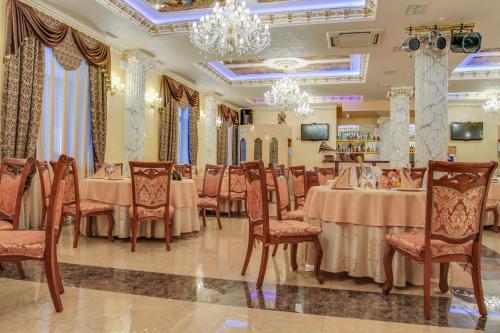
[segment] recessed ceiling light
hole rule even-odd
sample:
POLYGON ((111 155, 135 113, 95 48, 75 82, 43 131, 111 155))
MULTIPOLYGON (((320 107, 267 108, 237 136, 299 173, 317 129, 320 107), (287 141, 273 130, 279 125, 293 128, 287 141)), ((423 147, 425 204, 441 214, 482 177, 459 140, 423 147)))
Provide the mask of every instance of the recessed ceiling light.
POLYGON ((425 12, 428 5, 426 4, 414 4, 406 6, 405 15, 408 16, 423 15, 425 12))

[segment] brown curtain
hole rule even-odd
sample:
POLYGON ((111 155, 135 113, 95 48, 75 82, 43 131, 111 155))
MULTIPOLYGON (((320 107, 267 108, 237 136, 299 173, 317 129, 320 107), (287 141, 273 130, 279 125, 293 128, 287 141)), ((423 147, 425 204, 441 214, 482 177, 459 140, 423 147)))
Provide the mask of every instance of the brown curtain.
POLYGON ((238 124, 233 124, 232 127, 232 163, 233 165, 237 165, 239 164, 238 155, 239 148, 238 135, 238 124))
POLYGON ((106 131, 106 92, 110 83, 109 77, 111 62, 110 47, 83 34, 17 0, 8 0, 6 10, 7 19, 5 43, 5 57, 8 61, 7 68, 11 68, 5 76, 4 89, 9 89, 2 106, 4 128, 8 133, 13 131, 9 128, 15 128, 18 135, 29 135, 29 138, 9 138, 2 131, 2 154, 18 154, 21 150, 25 150, 24 154, 33 154, 38 132, 43 90, 44 61, 42 44, 53 49, 58 60, 65 69, 69 70, 78 68, 83 56, 89 64, 92 129, 92 135, 96 161, 103 163, 106 131), (21 112, 14 118, 5 119, 10 114, 8 108, 13 108, 18 98, 21 109, 28 99, 32 101, 31 113, 21 112), (41 55, 31 59, 29 55, 33 50, 32 43, 36 44, 36 53, 41 55), (10 82, 10 76, 17 77, 21 80, 16 93, 15 80, 10 82), (30 77, 29 70, 32 62, 34 66, 30 77), (35 40, 36 42, 27 42, 27 40, 35 40), (81 55, 76 54, 76 48, 81 55), (28 134, 24 133, 29 128, 28 134), (37 77, 40 72, 41 78, 37 77), (16 68, 19 72, 15 74, 16 68))
POLYGON ((34 157, 36 144, 39 128, 43 97, 44 69, 44 49, 42 44, 33 36, 27 38, 19 49, 17 53, 13 55, 5 66, 3 99, 2 104, 2 157, 10 157, 23 158, 34 157))
POLYGON ((199 104, 199 93, 196 91, 164 75, 161 82, 160 93, 163 103, 163 110, 161 114, 160 125, 160 144, 159 159, 162 161, 177 161, 178 124, 178 110, 180 103, 184 104, 185 99, 190 106, 189 129, 189 158, 192 165, 197 165, 198 137, 198 131, 197 127, 199 104))

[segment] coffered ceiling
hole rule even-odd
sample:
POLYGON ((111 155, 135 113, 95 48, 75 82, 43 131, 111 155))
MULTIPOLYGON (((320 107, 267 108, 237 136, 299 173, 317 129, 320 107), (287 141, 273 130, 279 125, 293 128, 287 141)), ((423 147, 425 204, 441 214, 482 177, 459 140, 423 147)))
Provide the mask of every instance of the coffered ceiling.
POLYGON ((454 97, 472 96, 469 92, 482 93, 500 88, 500 30, 498 26, 498 14, 500 10, 500 1, 496 0, 308 0, 283 1, 265 0, 247 0, 248 7, 271 25, 271 47, 255 57, 226 59, 205 58, 191 45, 187 33, 189 23, 207 13, 214 4, 211 0, 103 0, 30 0, 56 9, 93 30, 114 45, 126 50, 143 50, 151 54, 153 59, 170 71, 191 81, 202 91, 216 92, 233 105, 244 107, 257 108, 270 83, 285 74, 274 65, 282 59, 293 59, 301 65, 289 72, 300 81, 302 88, 321 103, 331 103, 344 98, 359 98, 365 101, 385 99, 388 87, 397 85, 414 86, 414 62, 410 54, 400 51, 398 47, 406 37, 405 28, 411 25, 428 24, 476 23, 476 30, 483 34, 483 52, 471 55, 449 53, 450 92, 454 97), (382 31, 375 45, 340 48, 331 46, 326 33, 347 31, 382 31), (423 11, 410 10, 417 4, 423 4, 423 11))

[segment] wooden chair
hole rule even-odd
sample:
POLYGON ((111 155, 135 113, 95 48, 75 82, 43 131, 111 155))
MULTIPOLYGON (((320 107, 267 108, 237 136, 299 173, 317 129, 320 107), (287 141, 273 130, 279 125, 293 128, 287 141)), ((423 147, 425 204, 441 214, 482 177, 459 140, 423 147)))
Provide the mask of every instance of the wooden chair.
MULTIPOLYGON (((66 175, 64 177, 65 185, 65 189, 63 201, 63 211, 62 218, 69 216, 74 217, 75 221, 74 226, 74 234, 73 247, 77 249, 80 233, 80 229, 81 219, 90 217, 103 215, 107 216, 108 222, 108 237, 109 241, 114 241, 113 234, 112 235, 114 224, 113 209, 113 205, 89 200, 80 200, 79 184, 77 164, 74 158, 72 159, 66 171, 66 175)), ((87 224, 87 233, 89 237, 93 235, 91 221, 89 220, 87 224)), ((53 160, 50 163, 53 169, 57 165, 53 160)), ((59 234, 62 229, 63 228, 59 228, 59 234)))
POLYGON ((416 261, 423 262, 424 268, 424 315, 426 320, 430 319, 431 311, 430 284, 432 263, 440 263, 440 290, 445 293, 448 289, 447 279, 449 262, 460 262, 471 264, 471 272, 475 296, 479 312, 483 316, 487 315, 481 283, 481 244, 483 217, 489 186, 493 172, 497 166, 497 162, 477 163, 455 163, 435 161, 429 161, 429 174, 427 182, 427 197, 425 233, 394 233, 385 235, 388 246, 384 260, 384 265, 387 278, 383 290, 386 295, 391 291, 393 284, 392 259, 396 251, 416 261))
POLYGON ((35 163, 38 173, 40 181, 41 195, 42 221, 41 219, 40 228, 43 229, 45 225, 46 215, 48 207, 50 195, 51 185, 51 176, 49 168, 49 163, 46 161, 42 161, 36 160, 35 163))
POLYGON ((201 196, 198 201, 198 206, 202 213, 203 225, 206 226, 206 209, 214 209, 216 214, 217 224, 218 222, 219 229, 222 229, 220 218, 220 211, 221 191, 222 183, 226 166, 224 165, 211 165, 207 164, 205 168, 205 173, 203 181, 203 190, 201 196))
POLYGON ((320 284, 324 281, 320 271, 320 267, 322 258, 322 251, 318 236, 321 232, 321 229, 302 222, 291 220, 278 221, 269 219, 269 205, 267 196, 266 175, 266 171, 261 160, 242 163, 245 174, 247 191, 247 204, 249 223, 249 237, 247 251, 241 275, 245 275, 251 256, 255 240, 261 241, 263 248, 259 273, 257 281, 257 289, 262 287, 267 265, 269 253, 269 249, 272 245, 285 244, 292 244, 291 259, 291 267, 295 272, 298 267, 296 256, 297 254, 298 243, 307 242, 312 242, 316 245, 317 255, 315 269, 316 278, 320 284))
POLYGON ((488 212, 492 212, 493 214, 493 230, 496 234, 497 233, 500 231, 498 227, 499 220, 498 205, 499 207, 498 201, 494 200, 488 200, 486 206, 485 211, 488 212))
POLYGON ((411 168, 410 171, 410 176, 414 181, 417 187, 420 188, 423 186, 423 180, 424 180, 427 169, 426 167, 422 168, 411 168))
POLYGON ((319 185, 323 185, 327 183, 328 180, 334 180, 335 178, 335 169, 332 167, 316 167, 314 168, 318 178, 319 185))
MULTIPOLYGON (((105 176, 105 165, 109 163, 100 163, 96 162, 94 165, 95 174, 93 175, 98 176, 105 176)), ((111 177, 121 177, 123 174, 123 163, 112 163, 115 167, 115 169, 111 177)))
POLYGON ((294 210, 297 210, 298 208, 303 206, 305 202, 307 183, 305 166, 291 166, 289 167, 292 178, 292 183, 294 191, 294 210))
POLYGON ((241 211, 241 202, 243 201, 246 207, 246 185, 243 170, 241 166, 228 166, 229 173, 228 178, 229 187, 227 193, 222 192, 221 196, 227 200, 228 206, 228 216, 231 217, 231 213, 232 201, 237 201, 238 207, 238 215, 241 211))
POLYGON ((145 221, 156 221, 163 222, 165 227, 165 240, 166 250, 170 252, 170 243, 172 239, 172 217, 174 212, 174 208, 170 203, 170 189, 173 162, 139 162, 129 161, 131 171, 133 204, 129 209, 131 220, 131 251, 135 252, 136 248, 138 227, 140 222, 145 221))
POLYGON ((63 179, 66 173, 66 169, 71 162, 71 159, 62 154, 55 168, 55 174, 50 193, 45 231, 36 230, 24 231, 0 231, 0 262, 20 262, 26 260, 41 260, 44 264, 46 279, 54 306, 57 312, 63 312, 63 307, 59 294, 64 293, 64 289, 60 274, 57 260, 56 243, 58 231, 61 221, 64 190, 65 185, 63 179))
POLYGON ((7 158, 3 158, 0 173, 0 231, 18 230, 19 228, 21 208, 23 196, 25 192, 28 176, 32 169, 34 161, 32 158, 27 159, 7 158))
POLYGON ((176 170, 185 178, 192 179, 192 165, 188 164, 183 164, 181 165, 177 164, 176 164, 172 167, 176 170))

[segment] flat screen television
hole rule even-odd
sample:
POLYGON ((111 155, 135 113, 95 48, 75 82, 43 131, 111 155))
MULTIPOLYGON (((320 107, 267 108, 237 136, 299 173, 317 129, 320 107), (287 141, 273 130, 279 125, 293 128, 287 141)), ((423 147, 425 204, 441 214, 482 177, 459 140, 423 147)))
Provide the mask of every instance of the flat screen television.
POLYGON ((315 141, 328 140, 329 138, 329 124, 326 123, 322 124, 312 123, 314 124, 301 124, 301 140, 304 141, 315 141))
POLYGON ((452 122, 451 125, 451 140, 460 140, 464 141, 479 140, 483 140, 483 122, 468 122, 464 123, 460 122, 452 122))

